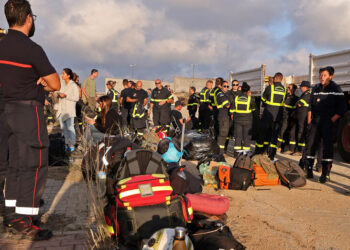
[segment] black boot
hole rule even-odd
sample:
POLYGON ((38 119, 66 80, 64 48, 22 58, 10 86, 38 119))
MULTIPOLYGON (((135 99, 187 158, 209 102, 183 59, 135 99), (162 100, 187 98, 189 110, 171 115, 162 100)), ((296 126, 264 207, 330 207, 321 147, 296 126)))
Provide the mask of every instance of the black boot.
POLYGON ((268 148, 268 157, 273 161, 276 154, 277 149, 275 148, 268 148))
POLYGON ((332 167, 332 163, 328 162, 322 162, 322 173, 319 179, 320 183, 324 183, 328 181, 330 181, 330 171, 332 167))
POLYGON ((307 159, 304 164, 304 170, 306 177, 306 178, 311 179, 313 178, 313 170, 314 160, 312 159, 307 159))

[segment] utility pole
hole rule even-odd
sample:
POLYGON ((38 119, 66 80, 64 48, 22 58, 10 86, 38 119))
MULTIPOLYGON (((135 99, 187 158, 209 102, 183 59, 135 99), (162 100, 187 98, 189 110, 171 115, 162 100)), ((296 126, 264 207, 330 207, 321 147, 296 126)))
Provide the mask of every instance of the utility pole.
POLYGON ((199 65, 197 64, 191 64, 192 68, 192 74, 193 72, 192 77, 192 83, 193 85, 195 74, 195 67, 199 65))
POLYGON ((131 76, 131 79, 134 79, 134 69, 136 66, 136 64, 131 64, 129 65, 131 69, 131 74, 132 72, 131 76))

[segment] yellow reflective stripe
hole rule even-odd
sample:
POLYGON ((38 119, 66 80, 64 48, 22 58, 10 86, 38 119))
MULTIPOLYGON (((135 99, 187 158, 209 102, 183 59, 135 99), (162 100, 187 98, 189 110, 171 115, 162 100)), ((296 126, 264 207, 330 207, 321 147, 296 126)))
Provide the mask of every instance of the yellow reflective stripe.
POLYGON ((130 176, 129 178, 127 178, 123 179, 118 182, 118 185, 121 185, 132 179, 130 176))
POLYGON ((236 113, 251 113, 252 111, 251 110, 247 111, 237 110, 233 111, 236 113))
POLYGON ((113 97, 112 102, 117 103, 118 103, 117 94, 116 90, 112 89, 111 90, 113 94, 113 97))
POLYGON ((294 141, 290 141, 289 144, 292 145, 296 145, 296 142, 294 141))
POLYGON ((300 101, 303 105, 305 107, 309 107, 309 105, 305 100, 301 99, 300 100, 300 101))
POLYGON ((293 106, 285 104, 283 106, 287 108, 294 109, 297 107, 295 106, 293 106))
POLYGON ((189 215, 192 215, 193 213, 193 208, 191 207, 189 207, 188 210, 189 215))
POLYGON ((114 234, 114 231, 113 226, 108 226, 107 224, 107 229, 109 233, 114 234))
POLYGON ((210 102, 210 100, 200 100, 200 102, 210 102))
POLYGON ((273 106, 283 106, 283 103, 286 95, 286 91, 284 88, 284 92, 278 90, 284 87, 276 87, 276 91, 274 86, 271 86, 271 93, 270 100, 265 102, 268 103, 266 104, 273 106), (281 103, 277 103, 273 102, 275 94, 276 95, 282 95, 283 97, 282 101, 281 103))
MULTIPOLYGON (((122 199, 129 196, 140 194, 140 189, 134 189, 132 190, 131 190, 120 192, 119 197, 121 199, 122 199)), ((158 186, 156 187, 152 187, 152 191, 154 192, 163 191, 173 191, 172 187, 170 186, 158 186)))
POLYGON ((167 100, 172 99, 170 98, 174 98, 173 95, 170 95, 167 100))
POLYGON ((218 109, 223 108, 228 104, 230 103, 228 102, 230 101, 226 100, 220 105, 217 105, 217 107, 218 109))
POLYGON ((152 99, 151 97, 151 101, 156 102, 166 101, 169 99, 152 99))
POLYGON ((264 147, 264 146, 265 145, 261 144, 256 143, 256 146, 261 148, 264 147))
POLYGON ((197 103, 189 103, 191 104, 187 104, 187 106, 195 106, 199 104, 197 103))
POLYGON ((264 142, 264 145, 268 145, 270 143, 268 142, 264 142))
POLYGON ((250 110, 251 97, 249 95, 248 97, 242 96, 236 96, 235 101, 235 106, 233 110, 230 110, 231 113, 245 113, 247 114, 252 112, 251 108, 250 110), (242 105, 246 105, 246 109, 244 110, 237 109, 239 104, 242 105))
POLYGON ((243 148, 239 146, 235 146, 234 149, 237 150, 241 149, 243 148))
POLYGON ((298 143, 298 146, 302 146, 302 147, 307 145, 304 143, 298 143))
POLYGON ((280 138, 278 138, 278 141, 284 143, 286 141, 280 138))
POLYGON ((161 178, 165 178, 166 176, 162 174, 152 174, 152 177, 161 178))
POLYGON ((250 150, 250 147, 243 147, 243 150, 250 150))
POLYGON ((224 149, 226 147, 223 145, 219 145, 220 150, 221 149, 224 149))
POLYGON ((273 144, 270 144, 270 147, 273 148, 277 148, 277 146, 273 144))

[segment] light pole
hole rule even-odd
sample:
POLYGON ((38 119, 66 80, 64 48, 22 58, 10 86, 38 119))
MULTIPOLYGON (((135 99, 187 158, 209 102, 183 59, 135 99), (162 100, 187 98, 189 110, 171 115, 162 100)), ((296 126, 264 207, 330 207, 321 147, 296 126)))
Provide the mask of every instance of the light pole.
POLYGON ((193 74, 192 75, 192 84, 194 81, 195 71, 195 67, 199 65, 197 64, 191 64, 192 68, 193 73, 192 71, 193 74))
POLYGON ((134 69, 136 66, 136 64, 131 64, 129 65, 131 69, 131 74, 132 72, 131 77, 133 80, 134 78, 134 69))

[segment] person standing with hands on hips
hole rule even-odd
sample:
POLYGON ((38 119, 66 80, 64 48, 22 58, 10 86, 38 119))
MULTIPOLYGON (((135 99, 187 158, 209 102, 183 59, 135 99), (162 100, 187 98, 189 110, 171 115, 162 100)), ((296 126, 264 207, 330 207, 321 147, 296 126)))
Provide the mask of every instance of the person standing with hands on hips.
POLYGON ((38 216, 40 199, 44 191, 48 170, 48 155, 49 139, 43 111, 43 106, 45 99, 45 91, 56 91, 60 89, 60 81, 58 75, 41 47, 30 39, 34 34, 36 16, 32 12, 30 4, 27 0, 8 0, 5 5, 5 14, 9 27, 8 35, 3 38, 0 43, 0 81, 3 87, 5 106, 4 112, 0 116, 0 202, 5 197, 5 207, 2 213, 6 230, 33 240, 48 240, 52 235, 51 231, 38 228, 33 222, 33 216, 38 216), (5 192, 1 192, 5 180, 5 192))

